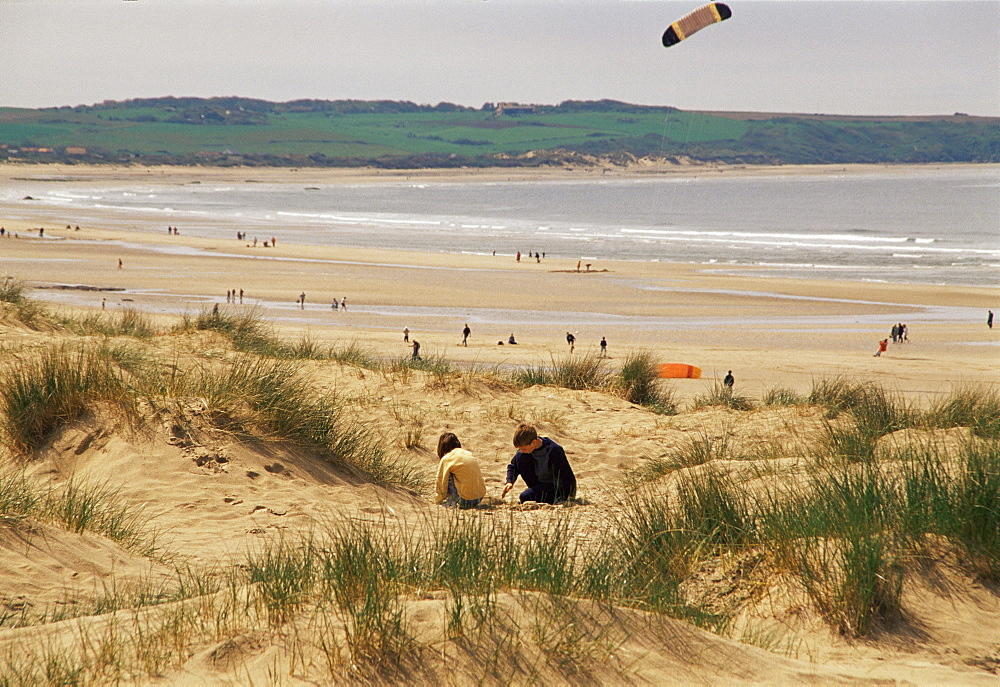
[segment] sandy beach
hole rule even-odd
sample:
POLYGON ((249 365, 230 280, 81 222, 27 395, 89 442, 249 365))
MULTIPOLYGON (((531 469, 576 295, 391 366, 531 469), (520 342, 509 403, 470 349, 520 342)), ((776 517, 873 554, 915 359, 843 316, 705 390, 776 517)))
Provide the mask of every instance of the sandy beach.
MULTIPOLYGON (((0 239, 0 278, 13 277, 52 312, 73 315, 143 311, 164 333, 143 344, 162 360, 212 366, 232 355, 220 336, 209 332, 170 333, 181 314, 253 310, 283 338, 341 346, 354 343, 387 363, 410 355, 402 330, 421 343, 421 353, 469 371, 548 365, 569 355, 566 332, 576 334, 575 356, 598 356, 601 337, 607 338, 610 370, 637 351, 649 351, 658 362, 688 363, 702 369, 702 378, 666 381, 683 412, 666 418, 609 393, 538 386, 514 390, 471 377, 444 382, 432 375, 398 375, 324 361, 295 362, 320 390, 336 392, 385 446, 408 457, 429 480, 435 472, 437 434, 453 430, 481 461, 489 496, 500 496, 513 426, 526 419, 563 444, 581 482, 582 506, 524 509, 509 502, 468 517, 511 517, 540 528, 569 512, 575 535, 593 542, 622 508, 615 498, 625 473, 700 437, 728 437, 739 447, 809 444, 825 425, 821 410, 798 408, 735 410, 691 407, 732 369, 738 393, 756 399, 779 386, 805 395, 820 379, 870 380, 922 409, 968 385, 1000 387, 1000 328, 986 328, 987 309, 1000 310, 1000 291, 985 288, 757 277, 752 268, 611 261, 580 266, 568 259, 462 255, 303 245, 208 239, 157 231, 129 231, 39 208, 30 220, 0 219, 7 235, 0 239), (873 356, 896 322, 908 323, 908 340, 873 356), (473 331, 466 347, 460 344, 465 324, 473 331), (225 297, 243 291, 242 305, 225 297), (346 310, 330 307, 346 296, 346 310)), ((23 464, 29 475, 54 486, 72 478, 114 484, 130 501, 145 503, 154 523, 196 569, 238 559, 253 547, 312 531, 328 522, 420 523, 440 516, 428 493, 367 482, 291 442, 248 440, 213 425, 202 399, 186 399, 149 412, 144 431, 133 431, 96 413, 68 423, 23 464)), ((838 684, 994 684, 1000 665, 1000 607, 995 586, 951 569, 907 583, 903 629, 862 640, 841 636, 794 591, 759 595, 766 582, 754 579, 757 606, 741 612, 725 637, 640 611, 585 604, 586 627, 594 631, 614 621, 616 649, 592 649, 593 673, 566 674, 535 630, 518 635, 538 657, 531 676, 512 668, 508 681, 519 684, 540 677, 557 683, 838 684)), ((75 593, 174 574, 167 563, 145 559, 93 534, 74 534, 37 524, 45 542, 24 547, 25 532, 0 520, 0 604, 42 607, 75 593)), ((240 629, 203 636, 157 669, 165 684, 303 683, 339 676, 356 683, 373 681, 338 664, 324 673, 316 625, 307 628, 240 629)), ((191 169, 0 165, 0 183, 17 178, 86 180, 96 185, 148 179, 171 180, 355 183, 390 178, 450 179, 543 178, 601 171, 499 170, 403 172, 356 170, 191 169)), ((448 608, 443 593, 433 591, 406 601, 411 634, 428 647, 427 672, 408 675, 413 683, 465 684, 471 680, 504 681, 478 672, 482 659, 472 649, 450 651, 435 633, 448 608)), ((77 337, 56 326, 34 330, 11 319, 0 321, 0 346, 13 361, 77 337)), ((16 629, 0 626, 0 655, 74 635, 73 621, 16 629)), ((748 484, 766 474, 792 481, 802 478, 808 449, 745 478, 748 484)), ((528 612, 524 594, 505 594, 498 600, 524 627, 539 627, 540 607, 528 612)), ((672 174, 825 173, 823 168, 711 169, 672 169, 672 174)), ((734 474, 750 474, 752 460, 714 460, 734 474)), ((729 560, 703 578, 739 582, 729 560)), ((86 620, 95 637, 113 613, 86 620)))
MULTIPOLYGON (((1000 302, 997 289, 797 279, 754 278, 750 267, 733 276, 725 267, 603 261, 577 271, 576 261, 557 258, 516 262, 513 255, 478 256, 293 245, 280 239, 276 247, 251 246, 251 241, 217 241, 164 233, 114 231, 45 209, 33 222, 2 222, 23 239, 0 241, 3 273, 40 287, 36 296, 72 307, 133 307, 163 313, 197 312, 216 304, 226 308, 226 292, 244 290, 244 305, 256 305, 283 330, 324 340, 356 340, 387 356, 403 355, 402 329, 407 326, 425 348, 453 360, 495 364, 538 362, 566 352, 565 332, 573 330, 580 350, 597 354, 600 337, 607 337, 611 356, 648 348, 666 362, 685 362, 702 368, 706 379, 719 379, 732 368, 748 393, 756 394, 776 382, 802 391, 815 378, 843 374, 868 376, 899 390, 929 395, 939 394, 955 382, 999 382, 997 340, 985 326, 986 311, 1000 302), (886 356, 872 359, 877 346, 897 321, 909 324, 908 343, 891 346, 886 356), (456 346, 465 323, 473 330, 469 348, 456 346), (348 309, 333 312, 331 302, 346 297, 348 309), (80 285, 109 291, 84 291, 55 288, 80 285), (497 346, 513 332, 519 346, 497 346), (304 310, 296 302, 303 291, 307 296, 304 310)), ((154 176, 178 182, 261 179, 273 182, 357 182, 404 177, 429 181, 510 176, 552 178, 561 172, 546 170, 407 171, 139 168, 0 165, 0 178, 138 181, 154 176)), ((745 174, 824 173, 822 168, 707 169, 708 173, 745 174)), ((674 170, 675 175, 707 173, 701 170, 674 170)))

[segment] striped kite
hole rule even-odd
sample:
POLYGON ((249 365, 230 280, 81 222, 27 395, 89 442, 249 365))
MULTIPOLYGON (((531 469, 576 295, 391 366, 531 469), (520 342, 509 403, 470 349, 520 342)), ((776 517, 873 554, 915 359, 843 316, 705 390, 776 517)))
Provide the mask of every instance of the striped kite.
POLYGON ((668 47, 680 42, 694 33, 712 24, 720 22, 731 17, 731 9, 724 3, 710 3, 693 11, 671 24, 664 33, 662 38, 663 46, 668 47))

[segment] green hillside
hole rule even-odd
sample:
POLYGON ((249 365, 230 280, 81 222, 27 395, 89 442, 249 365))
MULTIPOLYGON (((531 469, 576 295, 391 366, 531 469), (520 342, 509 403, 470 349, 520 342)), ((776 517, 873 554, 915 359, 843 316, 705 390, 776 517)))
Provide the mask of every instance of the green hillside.
POLYGON ((1000 119, 963 116, 873 118, 685 112, 674 108, 638 106, 609 100, 501 108, 489 103, 478 109, 443 103, 431 107, 396 101, 298 101, 278 103, 242 98, 177 98, 173 97, 44 109, 0 108, 0 158, 36 161, 135 162, 144 164, 293 165, 412 167, 473 165, 478 166, 516 166, 554 164, 590 156, 626 160, 637 157, 686 158, 709 162, 778 164, 823 163, 1000 162, 1000 119))

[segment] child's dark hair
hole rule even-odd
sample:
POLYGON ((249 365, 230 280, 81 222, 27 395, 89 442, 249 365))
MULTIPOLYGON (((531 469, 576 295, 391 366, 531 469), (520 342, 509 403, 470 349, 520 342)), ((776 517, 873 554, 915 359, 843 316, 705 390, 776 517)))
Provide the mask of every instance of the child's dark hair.
POLYGON ((461 444, 458 438, 454 433, 446 432, 440 435, 438 443, 437 452, 438 457, 440 458, 456 448, 460 448, 461 444))
POLYGON ((516 449, 532 443, 537 439, 537 431, 533 425, 522 423, 516 428, 513 438, 513 444, 516 449))

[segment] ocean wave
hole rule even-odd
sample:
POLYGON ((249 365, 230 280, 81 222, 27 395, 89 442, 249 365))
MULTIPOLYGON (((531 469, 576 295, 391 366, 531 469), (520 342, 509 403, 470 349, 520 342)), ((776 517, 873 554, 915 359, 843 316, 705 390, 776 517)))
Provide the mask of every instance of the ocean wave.
POLYGON ((932 238, 867 236, 843 233, 827 234, 808 234, 776 232, 711 231, 678 229, 672 230, 645 228, 620 228, 619 232, 625 234, 648 234, 668 236, 676 235, 685 236, 698 236, 731 238, 744 238, 748 239, 761 238, 799 240, 818 240, 841 241, 865 243, 933 243, 939 239, 932 238))

